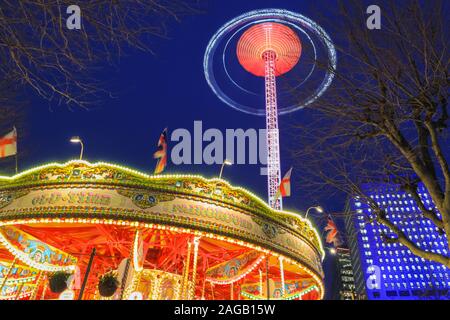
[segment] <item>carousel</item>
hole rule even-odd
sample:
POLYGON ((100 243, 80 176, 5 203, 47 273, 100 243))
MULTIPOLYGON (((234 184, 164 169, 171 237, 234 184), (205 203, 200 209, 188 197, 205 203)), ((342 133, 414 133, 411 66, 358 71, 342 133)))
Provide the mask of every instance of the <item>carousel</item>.
POLYGON ((134 299, 138 300, 219 299, 224 300, 267 299, 304 300, 322 299, 324 294, 322 262, 324 252, 319 235, 310 222, 295 213, 273 210, 261 199, 245 189, 233 186, 221 179, 206 179, 200 176, 180 175, 149 175, 127 168, 106 163, 91 163, 84 161, 71 161, 64 164, 52 163, 25 171, 10 177, 0 176, 0 299, 21 300, 73 299, 94 300, 134 299))

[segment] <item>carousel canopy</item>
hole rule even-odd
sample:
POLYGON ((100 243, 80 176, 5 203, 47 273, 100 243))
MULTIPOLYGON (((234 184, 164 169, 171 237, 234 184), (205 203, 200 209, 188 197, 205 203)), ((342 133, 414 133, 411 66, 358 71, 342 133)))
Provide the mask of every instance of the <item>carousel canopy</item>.
MULTIPOLYGON (((70 161, 63 164, 53 163, 34 168, 10 177, 0 176, 0 245, 8 250, 0 254, 0 259, 7 260, 9 254, 35 269, 45 271, 72 270, 78 260, 71 255, 71 248, 79 243, 95 243, 97 238, 105 241, 119 234, 96 234, 103 229, 97 226, 95 232, 87 228, 80 229, 79 225, 117 225, 125 227, 154 227, 158 229, 148 240, 169 242, 171 238, 163 236, 165 232, 183 231, 209 238, 202 245, 203 250, 220 250, 217 242, 226 241, 232 249, 244 245, 252 248, 263 254, 278 255, 300 268, 312 277, 314 286, 319 286, 323 296, 323 272, 321 263, 324 253, 319 235, 310 222, 296 213, 271 209, 264 201, 244 188, 234 187, 225 181, 217 178, 212 179, 191 175, 149 175, 128 168, 106 163, 91 163, 84 161, 70 161), (63 246, 59 240, 69 233, 73 235, 68 243, 63 246), (64 224, 66 229, 62 232, 59 226, 64 224), (36 248, 41 248, 36 259, 36 248), (47 239, 45 243, 37 239, 47 239)), ((262 256, 250 252, 236 251, 236 261, 244 261, 248 264, 241 269, 247 274, 252 271, 251 267, 261 261, 262 256)), ((207 279, 213 278, 228 267, 225 261, 208 268, 205 274, 207 279)), ((217 277, 218 281, 231 281, 217 277)), ((116 249, 121 251, 119 243, 116 249)))

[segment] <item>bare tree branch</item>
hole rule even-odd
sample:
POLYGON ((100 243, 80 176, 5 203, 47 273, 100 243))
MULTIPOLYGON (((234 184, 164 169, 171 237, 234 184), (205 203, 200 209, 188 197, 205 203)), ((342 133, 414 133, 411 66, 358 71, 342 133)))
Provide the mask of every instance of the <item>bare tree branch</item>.
POLYGON ((66 26, 66 19, 70 16, 65 12, 68 6, 74 4, 71 0, 31 0, 11 1, 5 0, 0 7, 0 77, 8 76, 19 84, 24 84, 33 89, 38 95, 47 100, 70 106, 88 107, 98 95, 104 93, 100 83, 93 80, 92 71, 95 64, 108 62, 112 64, 131 47, 152 53, 152 42, 153 37, 168 38, 166 23, 171 20, 180 21, 181 17, 201 12, 196 8, 198 4, 195 0, 154 0, 150 1, 128 0, 106 0, 84 1, 80 3, 82 30, 69 30, 66 26))
MULTIPOLYGON (((450 177, 448 164, 449 150, 448 124, 448 95, 450 58, 449 53, 449 30, 446 26, 449 5, 439 0, 423 2, 412 0, 402 4, 388 0, 383 2, 383 24, 381 30, 370 30, 364 27, 365 9, 360 1, 350 0, 341 3, 340 22, 335 20, 321 23, 328 30, 334 30, 339 62, 338 70, 327 70, 335 74, 335 81, 323 98, 307 110, 312 120, 307 123, 297 123, 295 132, 296 138, 293 154, 301 171, 305 173, 303 186, 319 193, 333 189, 352 197, 358 196, 370 204, 375 216, 367 218, 382 224, 394 233, 395 237, 385 237, 387 241, 396 241, 407 246, 415 255, 450 266, 448 250, 443 254, 432 253, 422 248, 391 221, 385 208, 365 194, 361 186, 366 183, 386 183, 396 185, 404 189, 415 202, 420 213, 418 217, 429 219, 448 240, 450 236, 450 177), (417 190, 418 183, 424 185, 438 211, 429 209, 422 200, 417 190)), ((317 66, 323 68, 329 67, 326 63, 317 62, 317 66)), ((293 90, 293 95, 301 95, 293 90)))

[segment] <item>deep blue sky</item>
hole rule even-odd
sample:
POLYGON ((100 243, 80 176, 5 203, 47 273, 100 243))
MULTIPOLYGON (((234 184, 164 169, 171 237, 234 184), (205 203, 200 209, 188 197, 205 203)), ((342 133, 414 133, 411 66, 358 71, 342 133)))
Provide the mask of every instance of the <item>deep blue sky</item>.
MULTIPOLYGON (((265 128, 264 118, 244 114, 234 110, 222 103, 212 92, 205 81, 202 64, 205 49, 210 38, 220 26, 230 19, 250 10, 264 8, 282 8, 298 12, 314 19, 318 18, 318 12, 310 7, 311 1, 278 0, 274 1, 256 0, 248 1, 210 1, 205 8, 205 14, 185 18, 180 24, 174 22, 169 25, 169 40, 155 39, 151 45, 156 55, 129 50, 126 56, 122 57, 116 68, 101 65, 97 78, 108 83, 109 89, 115 93, 116 98, 104 100, 89 111, 78 109, 69 110, 63 106, 54 106, 37 98, 33 99, 26 136, 19 142, 26 147, 27 155, 20 162, 21 170, 50 161, 65 161, 78 157, 79 147, 68 142, 72 135, 80 135, 85 143, 85 159, 92 162, 101 161, 116 163, 151 173, 156 165, 152 157, 160 133, 166 125, 170 129, 185 128, 192 132, 194 120, 202 120, 204 128, 217 128, 225 132, 225 128, 265 128)), ((236 165, 225 168, 224 177, 234 184, 246 187, 262 197, 266 198, 266 177, 259 175, 259 165, 236 165)), ((314 200, 302 196, 301 185, 301 173, 294 170, 292 182, 294 197, 285 200, 285 208, 303 210, 315 204, 314 200)), ((197 173, 209 177, 217 175, 220 165, 173 166, 169 164, 167 172, 197 173)), ((282 146, 289 140, 287 119, 281 117, 282 172, 286 171, 292 164, 288 150, 282 146)), ((342 211, 344 199, 333 200, 322 204, 328 212, 342 211)), ((334 265, 326 263, 327 287, 331 288, 334 265)), ((336 2, 326 0, 326 5, 331 15, 336 2)), ((292 117, 301 121, 303 111, 299 111, 292 117)))
MULTIPOLYGON (((204 131, 208 128, 217 128, 225 132, 226 128, 261 129, 265 127, 264 118, 238 112, 224 104, 215 96, 206 83, 202 67, 204 51, 208 42, 217 29, 228 20, 247 11, 254 9, 271 7, 288 9, 299 12, 314 19, 315 13, 308 10, 310 6, 307 1, 264 1, 260 0, 240 2, 210 1, 206 8, 205 14, 185 18, 180 24, 174 22, 169 25, 169 40, 155 39, 151 46, 156 55, 129 50, 116 67, 99 66, 100 72, 95 76, 102 81, 106 81, 108 87, 114 94, 116 98, 105 98, 88 111, 77 108, 70 110, 63 106, 56 106, 37 98, 33 100, 30 110, 30 121, 24 143, 28 154, 19 164, 24 169, 47 161, 64 161, 78 156, 78 147, 70 144, 67 140, 73 135, 80 135, 85 143, 85 158, 90 161, 107 161, 125 165, 148 172, 153 171, 156 162, 152 158, 159 135, 165 126, 169 127, 169 131, 179 128, 186 128, 192 132, 195 119, 203 121, 204 131)), ((224 176, 233 183, 245 186, 264 197, 266 193, 265 186, 265 177, 259 175, 259 165, 237 166, 226 168, 224 176)), ((287 148, 290 126, 294 118, 301 122, 303 110, 293 115, 281 118, 282 172, 287 171, 292 164, 287 148)), ((219 165, 171 166, 169 163, 168 172, 193 172, 208 176, 218 175, 219 165)), ((286 199, 286 207, 302 209, 314 204, 305 199, 300 203, 290 200, 299 198, 286 199)), ((300 187, 301 173, 294 170, 294 186, 300 187)))

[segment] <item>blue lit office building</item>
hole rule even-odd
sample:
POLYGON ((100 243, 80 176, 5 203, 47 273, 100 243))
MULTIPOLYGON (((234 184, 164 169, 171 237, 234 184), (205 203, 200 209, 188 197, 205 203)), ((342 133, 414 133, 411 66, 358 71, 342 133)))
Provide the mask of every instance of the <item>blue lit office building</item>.
MULTIPOLYGON (((346 216, 346 229, 355 277, 355 283, 357 294, 370 300, 403 299, 450 299, 450 270, 444 266, 413 255, 406 247, 398 243, 393 243, 383 240, 386 236, 393 236, 386 227, 375 222, 370 222, 371 208, 359 198, 356 197, 348 201, 347 210, 355 214, 346 216)), ((380 207, 385 208, 389 219, 403 230, 408 237, 424 249, 445 255, 449 255, 446 237, 441 235, 431 221, 423 217, 411 196, 400 190, 395 185, 381 183, 363 185, 364 193, 376 201, 380 207)), ((434 205, 426 189, 421 184, 417 190, 426 208, 431 209, 434 205)))

